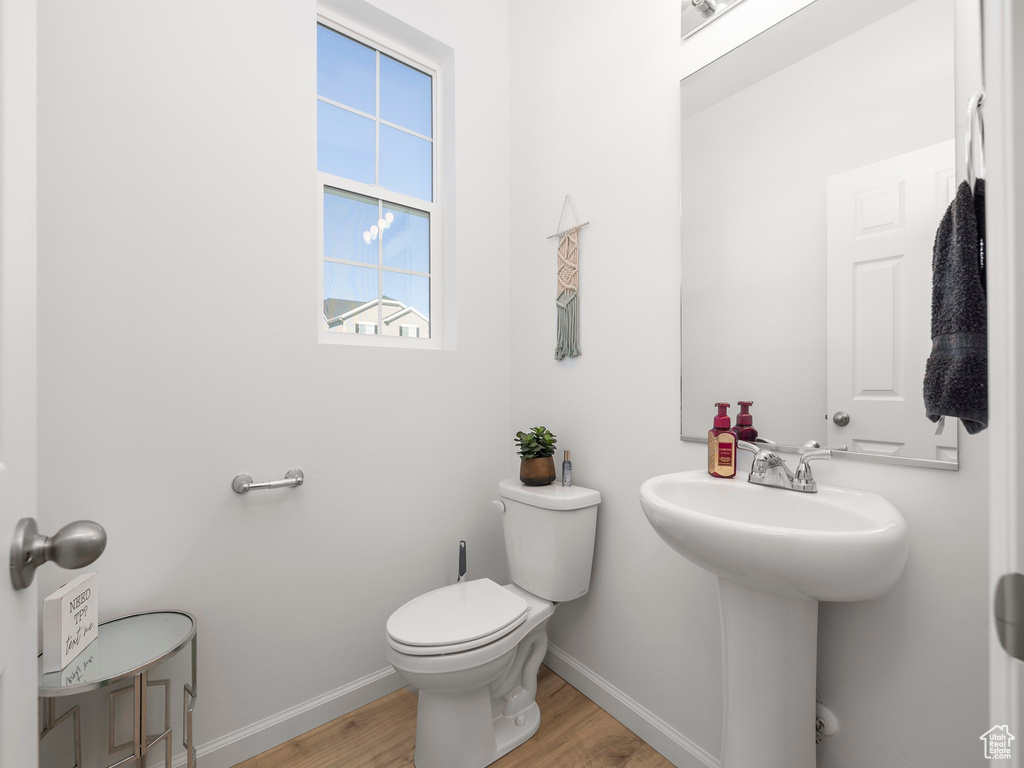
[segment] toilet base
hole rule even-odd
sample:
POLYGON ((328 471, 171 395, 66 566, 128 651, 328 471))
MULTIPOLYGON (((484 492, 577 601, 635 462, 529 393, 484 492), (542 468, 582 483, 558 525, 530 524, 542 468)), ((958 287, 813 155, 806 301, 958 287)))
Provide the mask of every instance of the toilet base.
POLYGON ((530 739, 539 729, 541 717, 539 708, 535 701, 517 715, 499 715, 490 722, 473 722, 483 717, 490 718, 489 692, 485 689, 461 694, 433 694, 420 690, 419 695, 414 763, 416 768, 484 768, 530 739), (462 738, 452 738, 452 733, 459 733, 462 738), (443 703, 435 699, 444 696, 443 703))
POLYGON ((541 718, 540 708, 534 701, 525 711, 515 716, 499 716, 494 722, 497 750, 491 762, 495 761, 530 739, 539 729, 541 718), (516 720, 520 721, 523 725, 517 725, 516 720))

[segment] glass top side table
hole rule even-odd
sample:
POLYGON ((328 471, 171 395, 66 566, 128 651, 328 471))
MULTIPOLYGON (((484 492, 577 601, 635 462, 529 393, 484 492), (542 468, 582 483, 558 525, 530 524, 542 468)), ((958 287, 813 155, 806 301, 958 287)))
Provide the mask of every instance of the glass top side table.
POLYGON ((110 693, 108 725, 108 750, 111 754, 129 747, 133 748, 133 754, 109 767, 116 768, 132 763, 138 768, 146 768, 146 755, 160 742, 164 742, 166 766, 171 764, 170 689, 169 680, 149 681, 149 670, 191 644, 191 682, 184 685, 183 708, 183 726, 187 768, 196 768, 192 717, 197 697, 197 622, 191 614, 181 611, 153 611, 133 614, 102 622, 97 639, 61 672, 43 672, 41 654, 38 661, 39 695, 42 707, 40 740, 67 718, 72 718, 74 727, 75 768, 82 768, 79 708, 77 704, 59 717, 55 717, 56 698, 109 687, 131 678, 133 683, 110 693), (133 691, 133 737, 131 742, 115 745, 113 730, 115 696, 133 691), (164 731, 156 736, 147 735, 148 687, 164 687, 165 706, 164 731))

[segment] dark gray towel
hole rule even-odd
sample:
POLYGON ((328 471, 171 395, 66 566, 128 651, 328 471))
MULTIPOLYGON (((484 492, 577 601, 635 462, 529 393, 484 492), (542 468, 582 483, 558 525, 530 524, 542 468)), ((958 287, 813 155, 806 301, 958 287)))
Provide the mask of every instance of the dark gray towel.
POLYGON ((988 421, 987 378, 987 326, 984 265, 984 180, 978 179, 974 194, 966 181, 961 183, 938 228, 933 249, 932 352, 927 362, 924 380, 924 399, 927 418, 936 423, 943 415, 960 418, 969 435, 986 429, 988 421))

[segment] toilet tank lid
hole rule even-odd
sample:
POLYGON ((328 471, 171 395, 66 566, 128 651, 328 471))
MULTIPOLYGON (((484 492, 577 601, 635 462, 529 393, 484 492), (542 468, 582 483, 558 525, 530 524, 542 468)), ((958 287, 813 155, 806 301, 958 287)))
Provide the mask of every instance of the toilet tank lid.
POLYGON ((600 493, 595 490, 577 486, 564 487, 557 482, 546 486, 527 486, 522 484, 518 478, 514 477, 500 481, 499 486, 499 493, 501 497, 544 509, 560 511, 575 510, 600 504, 600 493))

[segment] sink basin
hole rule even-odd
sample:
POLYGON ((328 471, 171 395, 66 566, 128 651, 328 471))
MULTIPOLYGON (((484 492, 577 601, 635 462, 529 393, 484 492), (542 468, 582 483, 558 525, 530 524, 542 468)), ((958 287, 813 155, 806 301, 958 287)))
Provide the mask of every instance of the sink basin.
POLYGON ((722 620, 725 704, 721 766, 725 768, 815 768, 816 641, 818 601, 857 601, 877 598, 890 589, 902 573, 909 549, 908 530, 902 515, 889 501, 875 494, 825 486, 812 495, 748 483, 742 478, 719 479, 701 470, 653 477, 641 486, 640 498, 645 514, 659 536, 684 557, 717 576, 722 620))
POLYGON ((889 590, 903 571, 909 545, 907 526, 901 514, 888 500, 873 493, 823 486, 814 495, 750 484, 739 478, 728 480, 712 477, 705 471, 692 471, 659 476, 646 481, 640 489, 641 504, 652 526, 663 540, 688 559, 720 577, 761 591, 826 601, 856 601, 876 598, 889 590))

